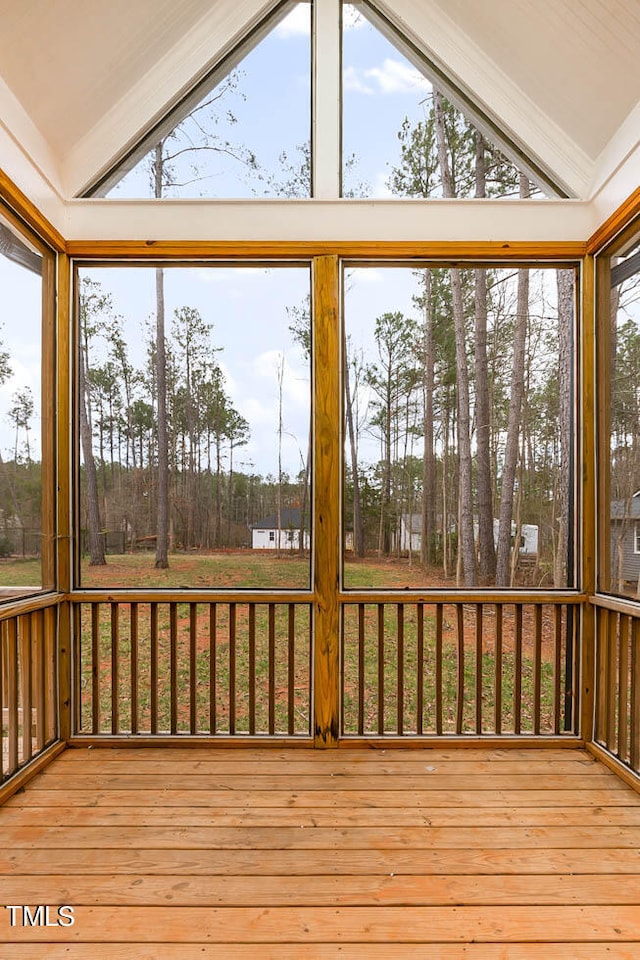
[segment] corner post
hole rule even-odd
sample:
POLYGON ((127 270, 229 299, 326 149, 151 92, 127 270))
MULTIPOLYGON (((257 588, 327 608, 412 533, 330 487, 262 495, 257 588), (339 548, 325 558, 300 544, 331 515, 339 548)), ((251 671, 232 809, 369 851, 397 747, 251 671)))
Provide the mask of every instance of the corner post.
POLYGON ((313 726, 315 747, 337 747, 340 731, 340 646, 339 571, 340 531, 340 453, 341 435, 340 370, 339 265, 337 256, 320 256, 313 261, 314 421, 314 552, 313 575, 314 599, 314 707, 313 726))

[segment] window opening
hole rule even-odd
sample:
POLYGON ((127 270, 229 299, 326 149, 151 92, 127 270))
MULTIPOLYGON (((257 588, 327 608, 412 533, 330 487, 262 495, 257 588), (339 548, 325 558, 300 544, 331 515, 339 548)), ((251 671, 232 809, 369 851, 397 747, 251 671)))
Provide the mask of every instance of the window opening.
POLYGON ((280 3, 274 12, 220 63, 97 184, 88 190, 86 195, 119 198, 226 198, 311 196, 311 1, 280 3))
POLYGON ((80 267, 78 274, 78 350, 80 583, 85 587, 159 587, 308 589, 310 584, 311 513, 310 400, 310 275, 309 266, 202 265, 168 267, 80 267))

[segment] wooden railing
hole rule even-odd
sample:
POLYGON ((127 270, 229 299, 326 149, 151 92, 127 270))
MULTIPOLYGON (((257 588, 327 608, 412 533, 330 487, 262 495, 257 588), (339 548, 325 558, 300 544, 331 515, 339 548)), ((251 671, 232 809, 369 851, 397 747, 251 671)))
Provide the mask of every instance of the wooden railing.
POLYGON ((8 604, 0 613, 0 783, 6 780, 44 751, 58 737, 57 672, 57 607, 45 598, 8 604))
POLYGON ((610 597, 597 597, 594 601, 597 607, 596 628, 596 660, 595 741, 621 764, 640 776, 640 611, 638 604, 610 597))
POLYGON ((230 735, 311 736, 311 611, 309 601, 292 598, 264 601, 259 598, 197 599, 176 595, 159 601, 157 594, 152 597, 123 595, 74 600, 75 672, 75 733, 81 735, 230 735))
POLYGON ((577 686, 579 655, 577 639, 579 614, 576 598, 562 597, 510 602, 507 595, 497 602, 444 599, 392 600, 388 596, 371 599, 364 596, 343 604, 342 659, 343 666, 342 729, 346 736, 463 735, 558 735, 577 732, 578 718, 577 686))

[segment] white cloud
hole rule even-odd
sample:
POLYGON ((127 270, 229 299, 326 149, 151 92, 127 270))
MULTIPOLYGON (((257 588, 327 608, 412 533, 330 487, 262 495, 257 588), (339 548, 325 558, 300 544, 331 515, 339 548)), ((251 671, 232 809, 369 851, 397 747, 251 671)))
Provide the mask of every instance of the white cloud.
POLYGON ((346 273, 347 281, 351 280, 359 284, 363 283, 372 284, 381 282, 383 278, 381 273, 378 269, 366 267, 360 267, 358 268, 350 268, 346 273))
POLYGON ((416 69, 407 63, 385 58, 382 67, 375 67, 364 71, 364 76, 375 81, 381 93, 386 94, 417 92, 428 92, 432 89, 429 81, 416 69))
POLYGON ((297 4, 292 10, 280 23, 276 29, 276 34, 282 38, 286 39, 292 36, 310 35, 310 6, 307 4, 297 4))
POLYGON ((380 199, 391 198, 398 198, 393 193, 388 184, 389 173, 385 171, 380 171, 375 176, 372 193, 372 197, 380 199))
POLYGON ((371 95, 375 92, 373 87, 366 84, 358 73, 355 67, 350 66, 345 69, 343 76, 343 88, 348 91, 367 95, 371 95))

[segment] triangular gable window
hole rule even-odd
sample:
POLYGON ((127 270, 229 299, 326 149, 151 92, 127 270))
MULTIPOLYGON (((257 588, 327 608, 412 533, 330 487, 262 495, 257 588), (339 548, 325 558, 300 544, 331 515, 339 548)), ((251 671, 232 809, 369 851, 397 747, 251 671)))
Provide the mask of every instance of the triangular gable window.
POLYGON ((499 130, 494 121, 486 115, 431 62, 366 0, 356 0, 342 5, 342 131, 343 151, 342 174, 342 196, 385 197, 399 196, 428 198, 517 197, 528 192, 533 196, 564 194, 551 179, 499 130))
POLYGON ((311 196, 310 149, 311 113, 311 2, 290 2, 282 3, 174 107, 168 115, 147 132, 137 145, 88 191, 86 195, 128 199, 161 198, 227 198, 311 196))

